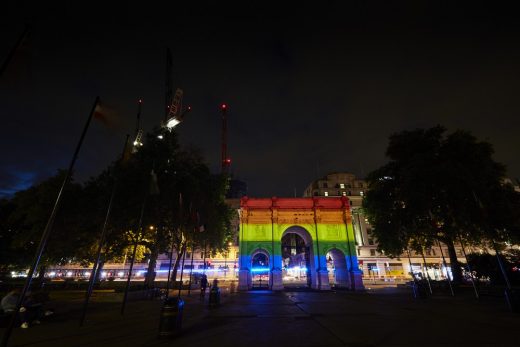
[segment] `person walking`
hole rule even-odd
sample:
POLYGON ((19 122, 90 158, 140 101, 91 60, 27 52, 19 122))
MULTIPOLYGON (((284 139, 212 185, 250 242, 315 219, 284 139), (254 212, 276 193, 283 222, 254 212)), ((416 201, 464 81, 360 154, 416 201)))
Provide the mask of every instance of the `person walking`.
POLYGON ((201 286, 200 289, 201 289, 200 296, 201 299, 204 299, 205 295, 205 292, 208 284, 208 280, 206 275, 204 273, 201 278, 200 285, 201 286))

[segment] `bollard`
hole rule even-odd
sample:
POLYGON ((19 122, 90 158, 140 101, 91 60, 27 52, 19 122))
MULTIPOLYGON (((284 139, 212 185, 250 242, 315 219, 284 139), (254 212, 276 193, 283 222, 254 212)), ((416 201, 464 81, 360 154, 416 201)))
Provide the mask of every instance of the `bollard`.
POLYGON ((216 287, 213 286, 210 291, 209 296, 209 306, 211 307, 220 305, 220 288, 216 287))
POLYGON ((165 300, 161 312, 159 331, 159 338, 168 338, 180 333, 182 326, 182 318, 183 312, 184 302, 181 298, 175 297, 170 297, 165 300))

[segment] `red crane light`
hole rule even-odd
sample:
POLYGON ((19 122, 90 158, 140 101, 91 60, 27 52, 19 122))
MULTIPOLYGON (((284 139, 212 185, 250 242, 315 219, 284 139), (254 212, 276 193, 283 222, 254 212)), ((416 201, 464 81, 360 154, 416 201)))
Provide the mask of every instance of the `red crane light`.
POLYGON ((221 107, 221 109, 225 110, 227 107, 227 105, 226 104, 222 104, 221 107))

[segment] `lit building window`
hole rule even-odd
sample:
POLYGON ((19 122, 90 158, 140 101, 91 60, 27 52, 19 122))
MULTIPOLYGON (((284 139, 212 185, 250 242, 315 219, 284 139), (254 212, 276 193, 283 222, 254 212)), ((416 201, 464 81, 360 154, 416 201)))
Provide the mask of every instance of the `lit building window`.
POLYGON ((341 183, 340 186, 341 189, 344 189, 345 188, 345 184, 343 183, 341 183))
POLYGON ((325 191, 324 194, 324 196, 327 196, 325 197, 329 196, 328 191, 325 191))
POLYGON ((343 196, 346 196, 346 192, 344 190, 342 193, 343 196))
POLYGON ((360 191, 360 196, 364 196, 364 192, 362 191, 360 191))

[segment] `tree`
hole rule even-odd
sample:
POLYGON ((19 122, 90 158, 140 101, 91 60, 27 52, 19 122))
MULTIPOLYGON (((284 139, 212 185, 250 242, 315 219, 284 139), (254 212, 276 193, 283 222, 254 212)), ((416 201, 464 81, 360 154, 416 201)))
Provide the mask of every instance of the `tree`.
POLYGON ((0 202, 0 274, 6 274, 10 268, 17 257, 16 250, 11 247, 13 240, 14 233, 12 231, 9 221, 10 215, 14 212, 15 206, 10 200, 6 199, 2 199, 0 202))
POLYGON ((478 140, 468 132, 459 130, 447 135, 445 127, 437 126, 432 128, 406 131, 391 135, 386 154, 390 161, 378 169, 370 173, 367 178, 369 188, 364 200, 363 205, 379 243, 379 249, 390 256, 397 257, 410 247, 420 252, 440 241, 447 245, 454 282, 461 282, 462 274, 453 243, 463 240, 467 244, 488 246, 488 243, 518 240, 520 221, 520 195, 514 191, 510 185, 504 183, 506 171, 505 166, 493 160, 493 149, 490 143, 478 140))
POLYGON ((230 210, 224 202, 225 193, 222 178, 212 176, 199 151, 192 148, 180 149, 175 132, 166 132, 162 129, 155 129, 146 135, 145 143, 125 164, 109 168, 97 179, 92 181, 86 188, 95 190, 97 186, 112 186, 107 177, 109 172, 113 172, 113 176, 117 177, 118 185, 109 227, 105 257, 107 259, 120 257, 122 251, 136 242, 147 249, 148 268, 145 284, 151 286, 155 276, 154 271, 158 254, 170 252, 172 245, 178 255, 174 267, 174 275, 179 267, 179 261, 186 251, 188 244, 191 248, 202 243, 202 238, 206 239, 205 243, 216 249, 222 249, 230 231, 230 210), (139 217, 144 203, 143 227, 138 231, 139 217), (198 233, 200 223, 206 224, 205 233, 198 233))
MULTIPOLYGON (((492 284, 504 284, 504 280, 498 265, 496 257, 486 252, 482 253, 472 253, 468 254, 468 260, 477 278, 482 279, 488 278, 492 284)), ((505 265, 505 268, 511 283, 518 285, 520 282, 520 251, 515 249, 504 249, 500 256, 502 261, 505 265)))
MULTIPOLYGON (((3 260, 10 264, 25 268, 31 261, 56 199, 57 194, 64 178, 65 172, 60 170, 56 175, 26 190, 17 192, 13 198, 1 210, 10 209, 2 228, 4 236, 8 242, 10 258, 3 260)), ((40 281, 44 279, 45 268, 50 264, 62 264, 74 260, 78 249, 88 246, 92 241, 92 236, 85 230, 82 215, 80 199, 82 187, 71 180, 65 190, 61 207, 54 221, 53 228, 41 260, 39 272, 40 281)))
MULTIPOLYGON (((40 266, 40 275, 43 276, 46 264, 61 264, 72 262, 87 265, 94 261, 111 192, 117 181, 116 193, 107 227, 107 235, 98 275, 105 261, 120 260, 136 243, 139 250, 135 260, 149 259, 149 267, 146 282, 149 286, 153 283, 155 266, 158 255, 170 251, 172 244, 178 255, 175 266, 176 270, 188 244, 193 248, 204 244, 214 250, 223 250, 230 236, 230 225, 231 211, 224 202, 226 181, 222 176, 212 176, 199 151, 193 148, 183 149, 179 147, 175 133, 156 129, 147 134, 144 146, 131 156, 125 156, 123 161, 116 160, 97 176, 90 179, 83 185, 71 181, 66 187, 60 208, 40 266), (142 209, 144 213, 141 229, 139 223, 142 209), (201 223, 205 226, 203 234, 199 232, 201 223)), ((65 172, 59 171, 57 175, 16 194, 11 200, 0 200, 0 264, 5 265, 18 265, 25 268, 30 262, 53 206, 65 172)))

